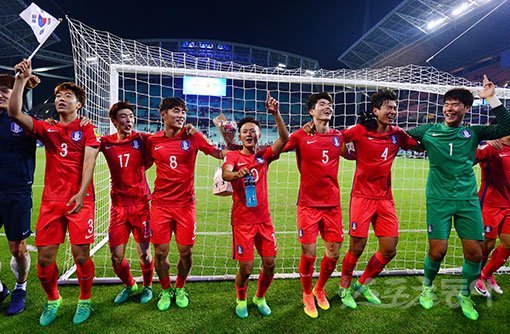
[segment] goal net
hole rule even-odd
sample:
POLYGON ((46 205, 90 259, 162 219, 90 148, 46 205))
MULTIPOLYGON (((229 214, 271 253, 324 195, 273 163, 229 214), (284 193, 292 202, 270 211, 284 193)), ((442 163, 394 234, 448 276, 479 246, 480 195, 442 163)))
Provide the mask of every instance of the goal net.
MULTIPOLYGON (((311 119, 306 110, 306 99, 310 94, 325 91, 332 94, 335 113, 331 125, 339 130, 356 123, 358 112, 369 108, 369 96, 379 88, 391 88, 399 95, 397 124, 405 129, 429 122, 442 121, 442 96, 449 88, 461 86, 476 90, 480 85, 431 68, 411 65, 393 68, 330 71, 276 68, 220 62, 147 46, 135 41, 122 39, 107 32, 94 30, 75 20, 69 18, 69 24, 77 84, 85 88, 88 95, 84 113, 105 133, 112 132, 108 116, 108 108, 115 102, 125 100, 136 106, 136 127, 138 131, 155 132, 163 129, 158 107, 162 98, 175 96, 185 99, 189 109, 187 120, 219 146, 223 144, 220 134, 213 124, 212 119, 222 113, 230 120, 238 120, 249 115, 256 118, 262 123, 262 144, 269 144, 278 137, 274 121, 265 111, 264 104, 267 90, 280 102, 281 115, 292 132, 311 119)), ((230 213, 232 198, 212 195, 213 174, 222 162, 199 153, 195 173, 197 220, 197 238, 193 253, 193 265, 190 280, 232 279, 237 271, 237 263, 232 259, 230 213)), ((393 164, 392 175, 393 189, 400 225, 400 235, 396 258, 389 264, 383 274, 417 274, 423 272, 423 261, 427 248, 425 205, 424 192, 428 168, 426 154, 401 151, 393 164)), ((298 277, 298 264, 301 252, 297 239, 296 206, 299 178, 294 153, 286 153, 271 165, 269 172, 269 199, 278 245, 276 277, 298 277)), ((94 178, 96 193, 96 240, 92 248, 97 281, 117 281, 111 266, 108 244, 109 200, 109 172, 106 164, 100 154, 97 164, 94 178)), ((342 160, 338 176, 341 189, 344 229, 347 229, 349 197, 355 165, 352 161, 342 160)), ((462 252, 460 242, 453 231, 447 256, 442 265, 442 272, 458 272, 462 263, 462 252)), ((477 99, 466 121, 472 124, 487 124, 491 117, 485 101, 477 99)), ((65 254, 62 282, 75 282, 74 264, 69 248, 65 254)), ((377 247, 377 240, 371 232, 366 250, 357 267, 362 269, 377 247)), ((126 253, 134 275, 141 275, 134 245, 130 244, 126 253)), ((172 240, 170 250, 171 274, 175 274, 177 255, 176 245, 172 240)), ((510 97, 509 90, 498 89, 497 94, 507 102, 510 97)), ((152 189, 154 173, 152 169, 147 172, 152 189)), ((348 243, 348 236, 341 250, 341 257, 345 254, 348 243)), ((322 242, 318 241, 318 254, 322 254, 322 242)))

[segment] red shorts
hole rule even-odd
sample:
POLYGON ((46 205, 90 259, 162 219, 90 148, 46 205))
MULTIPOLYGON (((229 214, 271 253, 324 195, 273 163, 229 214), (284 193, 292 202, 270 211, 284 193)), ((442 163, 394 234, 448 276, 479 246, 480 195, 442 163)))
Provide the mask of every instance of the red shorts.
POLYGON ((484 206, 482 209, 482 215, 484 224, 485 238, 490 239, 496 239, 499 233, 510 234, 510 207, 491 207, 484 206))
POLYGON ((40 212, 36 227, 36 235, 35 242, 36 246, 44 246, 60 244, 64 242, 67 229, 69 230, 69 237, 70 243, 74 245, 89 244, 94 243, 94 211, 95 203, 90 201, 84 202, 83 206, 78 213, 70 214, 66 214, 72 207, 66 206, 66 202, 55 202, 43 201, 40 208, 40 212))
POLYGON ((316 207, 298 206, 297 211, 298 239, 301 244, 315 244, 317 240, 317 236, 320 231, 322 239, 327 242, 336 243, 344 242, 343 231, 342 211, 340 206, 330 207, 316 207))
POLYGON ((108 230, 110 247, 115 247, 121 245, 127 244, 131 231, 133 234, 134 238, 137 243, 146 243, 150 241, 151 232, 150 227, 150 217, 149 202, 139 202, 128 205, 120 206, 112 204, 110 211, 110 222, 108 230))
POLYGON ((350 208, 350 216, 349 235, 355 237, 364 238, 368 237, 369 226, 371 221, 373 226, 374 232, 377 237, 398 237, 399 233, 398 220, 396 213, 395 205, 393 199, 384 199, 380 200, 357 197, 351 197, 350 208))
POLYGON ((195 206, 171 208, 169 204, 162 205, 153 203, 151 207, 151 212, 150 217, 152 233, 151 242, 154 244, 166 244, 170 242, 172 233, 174 233, 176 241, 179 245, 188 246, 193 246, 196 238, 196 213, 195 206))
POLYGON ((277 255, 277 246, 274 227, 270 217, 266 222, 259 224, 253 224, 233 225, 233 245, 232 250, 234 259, 243 262, 254 261, 254 246, 256 247, 258 254, 262 257, 269 257, 277 255))

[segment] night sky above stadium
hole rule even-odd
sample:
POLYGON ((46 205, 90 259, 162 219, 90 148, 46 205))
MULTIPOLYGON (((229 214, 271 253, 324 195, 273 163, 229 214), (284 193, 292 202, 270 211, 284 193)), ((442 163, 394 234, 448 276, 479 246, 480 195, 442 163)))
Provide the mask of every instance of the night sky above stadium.
MULTIPOLYGON (((161 38, 192 38, 222 40, 265 47, 293 53, 318 60, 322 68, 332 69, 339 68, 340 64, 336 59, 345 50, 383 17, 399 4, 402 0, 365 0, 351 1, 329 0, 280 0, 234 1, 230 0, 214 1, 113 1, 95 0, 79 1, 57 0, 36 0, 38 5, 56 17, 70 16, 96 29, 108 31, 123 38, 134 39, 161 38)), ((63 40, 63 43, 69 43, 64 27, 59 27, 56 32, 63 40)))

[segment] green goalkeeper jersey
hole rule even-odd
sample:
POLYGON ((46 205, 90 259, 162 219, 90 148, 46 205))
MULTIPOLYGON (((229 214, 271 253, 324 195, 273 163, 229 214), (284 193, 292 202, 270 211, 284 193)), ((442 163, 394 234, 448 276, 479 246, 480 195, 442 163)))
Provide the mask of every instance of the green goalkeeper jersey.
POLYGON ((510 114, 502 105, 493 109, 498 125, 480 126, 469 126, 449 127, 442 123, 432 123, 422 125, 407 131, 409 135, 419 141, 427 151, 430 166, 426 189, 426 197, 447 200, 460 200, 477 199, 477 186, 473 168, 476 150, 479 142, 483 140, 496 139, 510 134, 510 114))

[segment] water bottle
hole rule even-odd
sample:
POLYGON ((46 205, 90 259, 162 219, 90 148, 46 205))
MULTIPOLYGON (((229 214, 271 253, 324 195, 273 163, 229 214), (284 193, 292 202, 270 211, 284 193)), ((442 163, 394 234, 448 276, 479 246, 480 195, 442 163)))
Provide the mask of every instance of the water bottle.
POLYGON ((255 185, 255 181, 254 177, 250 174, 249 174, 244 177, 245 190, 246 200, 246 207, 255 207, 258 205, 256 191, 255 185))

